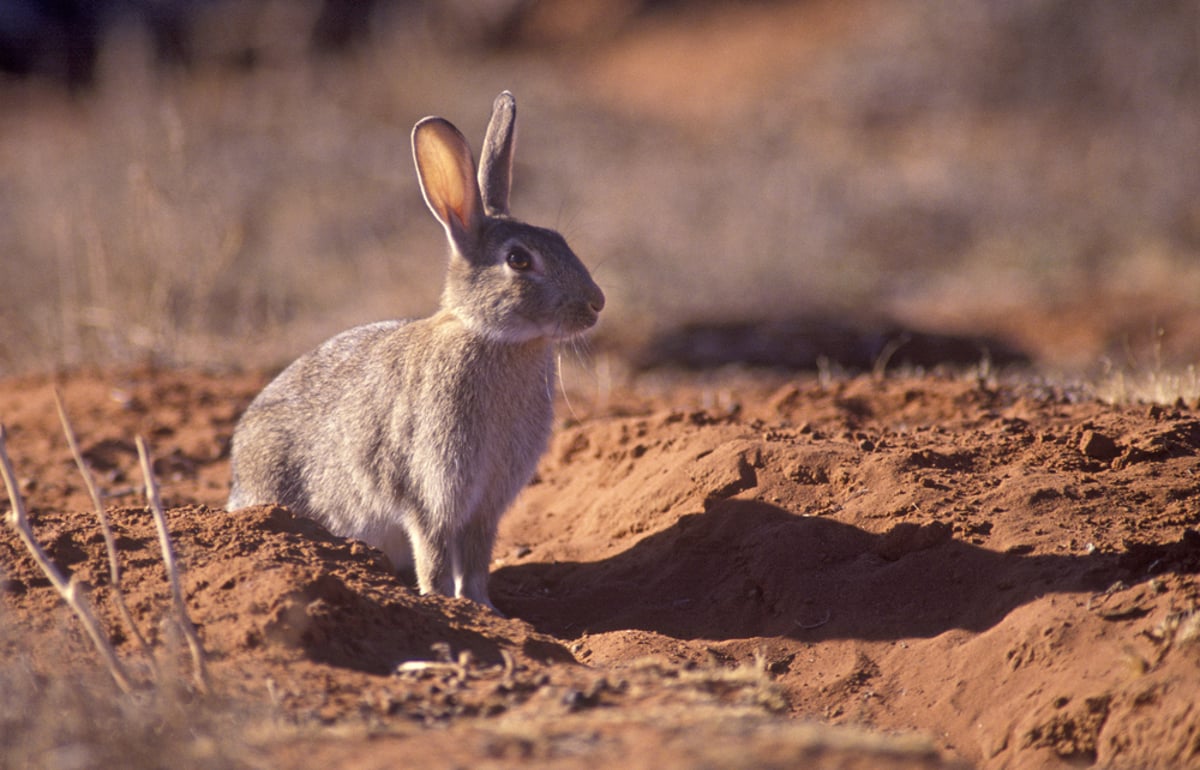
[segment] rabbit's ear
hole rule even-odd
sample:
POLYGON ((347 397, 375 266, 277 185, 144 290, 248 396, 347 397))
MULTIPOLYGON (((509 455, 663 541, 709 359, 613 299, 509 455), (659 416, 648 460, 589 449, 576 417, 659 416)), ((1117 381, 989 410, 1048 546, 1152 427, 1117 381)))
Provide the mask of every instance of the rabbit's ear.
POLYGON ((453 125, 441 118, 432 117, 421 120, 414 126, 412 137, 414 158, 423 195, 428 206, 447 231, 448 236, 461 253, 467 253, 482 222, 483 208, 475 177, 475 165, 468 145, 464 137, 453 125))
POLYGON ((493 216, 507 216, 509 212, 509 196, 511 188, 512 168, 515 139, 516 106, 514 96, 505 90, 495 100, 481 155, 478 181, 487 214, 493 216))

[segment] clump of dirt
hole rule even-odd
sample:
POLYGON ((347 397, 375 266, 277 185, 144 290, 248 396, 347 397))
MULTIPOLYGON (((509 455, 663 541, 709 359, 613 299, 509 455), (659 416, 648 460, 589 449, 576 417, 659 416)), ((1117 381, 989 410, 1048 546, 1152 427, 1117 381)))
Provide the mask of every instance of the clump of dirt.
MULTIPOLYGON (((153 446, 190 610, 207 648, 217 689, 241 707, 291 727, 245 733, 240 740, 279 766, 389 764, 419 757, 437 765, 665 765, 894 767, 981 766, 1188 766, 1200 763, 1200 717, 1193 702, 1200 678, 1200 416, 1186 408, 1110 407, 1047 388, 950 377, 853 378, 832 382, 784 376, 649 377, 593 403, 574 397, 535 479, 503 522, 493 564, 492 595, 507 620, 462 600, 418 596, 380 553, 272 506, 225 513, 229 439, 237 415, 267 378, 142 369, 120 373, 82 372, 57 378, 86 455, 108 492, 129 603, 139 626, 162 657, 179 650, 164 619, 171 604, 152 523, 137 497, 135 435, 147 435, 153 446)), ((0 382, 9 445, 38 536, 60 568, 82 582, 123 658, 136 662, 137 653, 113 606, 103 541, 57 425, 49 377, 0 382)), ((98 667, 50 587, 10 531, 0 533, 5 654, 47 677, 98 667)))

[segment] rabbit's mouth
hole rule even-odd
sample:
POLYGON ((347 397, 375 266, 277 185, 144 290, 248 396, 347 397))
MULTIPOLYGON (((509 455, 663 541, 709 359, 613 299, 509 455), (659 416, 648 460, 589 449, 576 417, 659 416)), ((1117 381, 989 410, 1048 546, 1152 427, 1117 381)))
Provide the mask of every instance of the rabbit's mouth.
POLYGON ((547 330, 549 336, 557 340, 565 340, 580 335, 593 327, 598 321, 600 312, 604 305, 603 295, 599 295, 599 299, 573 302, 564 308, 563 312, 552 329, 547 330))
POLYGON ((585 333, 595 325, 596 320, 584 323, 564 324, 557 324, 553 330, 549 330, 547 336, 556 341, 565 341, 581 335, 585 333))
POLYGON ((599 314, 586 305, 582 308, 570 309, 553 318, 544 317, 539 320, 520 314, 509 315, 504 322, 484 320, 470 316, 460 317, 466 327, 474 333, 502 342, 520 344, 540 339, 557 342, 569 340, 585 333, 597 323, 599 314))

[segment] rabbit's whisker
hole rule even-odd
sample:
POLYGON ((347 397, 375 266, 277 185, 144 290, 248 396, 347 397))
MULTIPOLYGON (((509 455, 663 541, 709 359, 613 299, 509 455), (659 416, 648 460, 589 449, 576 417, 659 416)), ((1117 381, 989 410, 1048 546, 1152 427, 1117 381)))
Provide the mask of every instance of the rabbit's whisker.
POLYGON ((562 395, 568 411, 573 420, 579 421, 579 417, 573 406, 566 388, 563 370, 563 359, 561 346, 556 352, 557 358, 557 377, 562 395))

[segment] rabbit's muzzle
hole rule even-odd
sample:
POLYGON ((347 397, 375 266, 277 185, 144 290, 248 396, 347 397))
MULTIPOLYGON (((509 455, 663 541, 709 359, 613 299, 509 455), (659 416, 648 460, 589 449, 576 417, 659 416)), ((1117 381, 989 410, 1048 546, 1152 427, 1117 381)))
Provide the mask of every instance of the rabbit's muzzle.
POLYGON ((564 303, 559 325, 559 338, 567 338, 584 332, 596 324, 606 301, 603 293, 597 285, 591 283, 582 293, 581 297, 571 298, 564 303))

